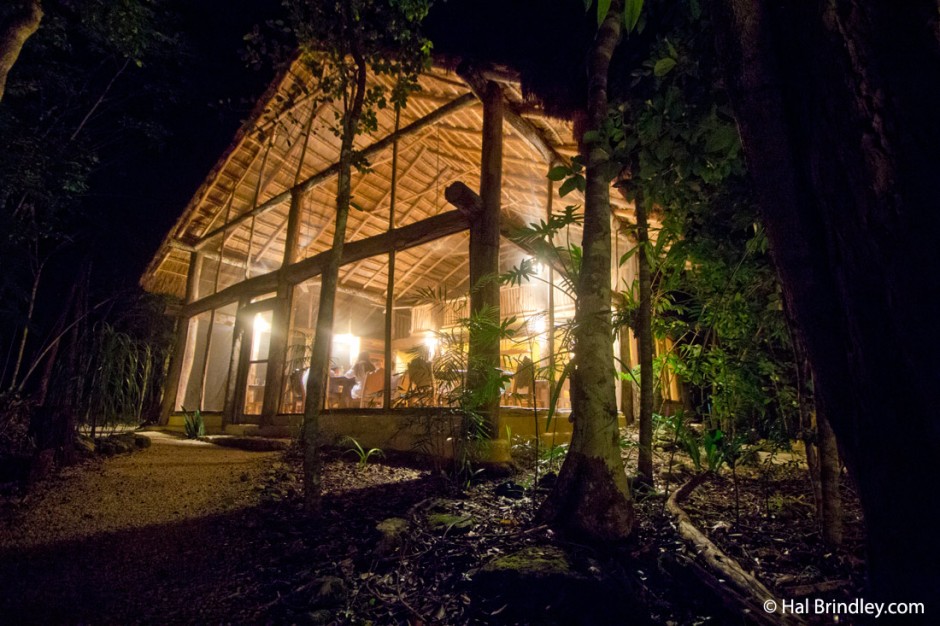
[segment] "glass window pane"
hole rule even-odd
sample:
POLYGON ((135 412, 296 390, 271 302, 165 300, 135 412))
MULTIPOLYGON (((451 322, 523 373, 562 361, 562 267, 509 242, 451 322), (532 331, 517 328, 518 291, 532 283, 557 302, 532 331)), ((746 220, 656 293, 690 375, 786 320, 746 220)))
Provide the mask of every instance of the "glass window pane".
POLYGON ((229 376, 229 369, 231 362, 231 353, 234 334, 234 328, 237 305, 233 304, 215 310, 213 321, 203 394, 203 403, 202 410, 207 411, 223 411, 225 392, 229 376))
POLYGON ((207 311, 190 319, 186 347, 184 352, 181 373, 176 402, 176 410, 187 410, 192 411, 201 408, 202 378, 206 354, 206 345, 208 336, 210 315, 207 311))
POLYGON ((339 290, 336 297, 330 367, 331 383, 327 400, 328 406, 339 407, 343 405, 366 408, 381 408, 384 404, 385 360, 385 313, 388 266, 388 255, 379 255, 348 264, 340 268, 339 290))
POLYGON ((456 393, 463 384, 466 371, 467 337, 461 319, 466 317, 469 276, 469 233, 465 231, 433 242, 398 252, 396 257, 392 365, 397 381, 393 386, 393 406, 419 406, 452 404, 456 393))
POLYGON ((272 322, 273 314, 271 310, 259 312, 253 316, 252 327, 252 339, 250 355, 250 361, 262 361, 267 360, 270 346, 272 322))
POLYGON ((249 367, 244 409, 245 415, 260 415, 262 411, 265 383, 267 371, 267 362, 260 363, 252 363, 249 367))
POLYGON ((303 413, 307 370, 309 367, 320 297, 320 277, 318 276, 293 286, 290 321, 287 339, 287 353, 285 361, 284 386, 281 402, 280 413, 297 414, 303 413))

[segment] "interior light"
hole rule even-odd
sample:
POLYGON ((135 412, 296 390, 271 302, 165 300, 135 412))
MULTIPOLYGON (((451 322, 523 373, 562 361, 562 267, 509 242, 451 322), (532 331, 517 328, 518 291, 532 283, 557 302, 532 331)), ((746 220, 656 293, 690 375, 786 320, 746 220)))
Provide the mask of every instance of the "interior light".
POLYGON ((547 328, 546 320, 544 316, 539 315, 539 316, 530 321, 533 334, 541 334, 545 332, 547 328))
POLYGON ((427 334, 425 337, 423 342, 428 352, 428 358, 433 360, 439 343, 437 337, 431 334, 427 334))
POLYGON ((541 277, 544 271, 544 267, 543 263, 539 261, 536 257, 531 257, 526 257, 532 268, 534 275, 541 277))
POLYGON ((354 364, 360 353, 360 337, 347 333, 345 334, 338 334, 333 336, 334 345, 338 345, 347 347, 349 354, 350 363, 354 364))
POLYGON ((271 330, 271 324, 267 321, 262 313, 256 313, 253 322, 253 329, 256 335, 258 335, 271 330))

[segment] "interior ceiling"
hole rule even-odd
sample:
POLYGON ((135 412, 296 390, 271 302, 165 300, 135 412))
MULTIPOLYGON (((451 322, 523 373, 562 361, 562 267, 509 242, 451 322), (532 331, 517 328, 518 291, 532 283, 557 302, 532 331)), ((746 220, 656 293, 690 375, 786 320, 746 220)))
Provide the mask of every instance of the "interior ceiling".
MULTIPOLYGON (((267 91, 250 123, 243 128, 196 193, 143 276, 142 285, 151 291, 184 296, 191 249, 207 252, 206 259, 217 259, 218 289, 241 279, 247 270, 253 276, 278 269, 284 256, 289 197, 273 201, 297 184, 327 170, 338 161, 339 141, 330 126, 337 111, 331 104, 318 104, 306 94, 309 77, 299 62, 267 91), (249 212, 267 202, 269 206, 249 219, 249 212)), ((404 226, 453 209, 444 199, 445 187, 458 180, 478 190, 483 106, 474 99, 437 122, 398 141, 394 226, 404 226)), ((545 218, 548 208, 547 162, 509 123, 504 123, 502 211, 527 223, 545 218)), ((444 286, 453 292, 466 287, 466 233, 448 239, 448 245, 430 245, 397 253, 396 297, 407 299, 415 290, 427 285, 444 286)), ((388 230, 392 191, 393 149, 389 146, 369 156, 369 170, 352 175, 353 210, 349 214, 345 241, 353 241, 378 235, 388 230)), ((336 175, 329 176, 311 188, 304 197, 300 226, 298 261, 330 248, 334 232, 336 175)), ((420 77, 420 91, 412 95, 398 122, 402 129, 471 91, 460 77, 437 66, 420 77)), ((544 116, 533 106, 525 104, 517 83, 503 81, 504 96, 541 134, 557 153, 568 158, 576 153, 570 123, 544 116)), ((385 255, 341 267, 340 285, 378 296, 386 291, 388 264, 385 255)), ((389 108, 378 112, 379 131, 356 138, 361 151, 395 131, 395 113, 389 108)), ((550 199, 556 210, 583 200, 573 194, 550 199)), ((504 246, 504 255, 519 254, 504 246)))

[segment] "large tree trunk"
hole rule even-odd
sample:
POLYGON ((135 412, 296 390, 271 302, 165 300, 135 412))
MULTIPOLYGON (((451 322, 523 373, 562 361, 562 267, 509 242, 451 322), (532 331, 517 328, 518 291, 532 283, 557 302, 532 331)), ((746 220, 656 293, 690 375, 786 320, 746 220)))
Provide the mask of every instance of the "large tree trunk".
POLYGON ((646 205, 644 195, 637 189, 635 201, 637 229, 638 263, 638 283, 639 299, 636 320, 636 331, 638 342, 638 362, 640 366, 640 379, 639 442, 637 484, 647 487, 652 487, 654 482, 652 444, 653 422, 652 417, 654 402, 655 377, 653 367, 652 304, 652 283, 649 253, 649 237, 646 205))
POLYGON ((19 12, 14 13, 7 23, 0 26, 0 101, 2 101, 8 74, 17 60, 24 44, 39 28, 43 14, 42 8, 39 0, 27 0, 19 12))
MULTIPOLYGON (((540 510, 539 517, 569 532, 574 536, 594 541, 624 540, 631 533, 634 519, 633 506, 620 453, 613 359, 613 341, 611 315, 611 214, 609 198, 609 183, 602 166, 605 155, 598 145, 588 147, 583 240, 583 260, 577 288, 575 374, 572 384, 572 416, 574 424, 570 448, 553 491, 540 510)), ((607 76, 610 58, 620 39, 621 3, 614 2, 596 37, 589 64, 588 116, 590 129, 599 129, 607 114, 607 76)))
POLYGON ((353 44, 353 54, 356 64, 356 83, 350 108, 344 115, 337 187, 336 210, 336 221, 330 258, 321 275, 321 287, 315 338, 312 350, 310 370, 307 383, 302 434, 304 453, 304 508, 309 515, 319 513, 321 499, 320 488, 320 463, 318 447, 319 433, 319 417, 325 402, 328 380, 330 350, 332 343, 335 299, 351 198, 351 171, 353 159, 353 144, 362 112, 366 88, 367 66, 357 47, 353 44))
POLYGON ((935 184, 940 165, 940 44, 936 1, 922 0, 902 3, 822 2, 761 3, 750 0, 721 0, 717 4, 718 41, 729 90, 783 290, 813 368, 816 397, 840 441, 845 460, 858 485, 867 527, 870 582, 874 596, 885 601, 933 600, 940 586, 940 551, 931 497, 940 468, 940 425, 936 411, 936 391, 940 386, 940 361, 935 353, 940 342, 940 248, 936 240, 940 227, 935 184))

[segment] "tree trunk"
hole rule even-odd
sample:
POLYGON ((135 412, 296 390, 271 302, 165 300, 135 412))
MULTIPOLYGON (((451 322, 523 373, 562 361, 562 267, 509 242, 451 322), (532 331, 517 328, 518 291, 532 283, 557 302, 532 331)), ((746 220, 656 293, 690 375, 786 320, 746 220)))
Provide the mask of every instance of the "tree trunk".
POLYGON ((638 360, 640 367, 639 443, 637 484, 647 487, 654 487, 653 471, 652 444, 653 422, 652 417, 654 402, 655 379, 653 367, 652 304, 652 284, 649 254, 649 238, 646 206, 643 194, 637 189, 635 202, 637 227, 639 303, 636 318, 636 330, 638 341, 638 360))
POLYGON ((314 515, 320 508, 320 468, 318 448, 319 426, 319 417, 325 402, 334 316, 334 308, 339 269, 348 215, 351 189, 351 153, 352 137, 347 141, 344 136, 341 160, 345 165, 340 171, 338 179, 337 212, 331 258, 321 275, 321 286, 315 338, 312 350, 310 370, 307 383, 302 436, 304 452, 304 480, 305 510, 314 515))
POLYGON ((815 412, 814 410, 811 415, 812 419, 810 424, 804 427, 802 439, 804 443, 807 466, 807 474, 813 494, 815 510, 817 517, 821 525, 823 504, 823 496, 820 481, 821 470, 818 449, 818 432, 816 427, 815 412))
MULTIPOLYGON (((574 424, 570 448, 553 491, 539 512, 540 519, 583 539, 591 541, 612 541, 626 539, 631 534, 634 518, 633 506, 620 453, 613 359, 613 341, 611 317, 611 214, 609 198, 610 184, 602 166, 605 156, 599 145, 588 146, 583 239, 583 258, 577 289, 575 372, 572 383, 572 417, 574 424)), ((607 77, 610 58, 621 37, 622 5, 614 1, 596 36, 589 64, 588 116, 590 129, 599 129, 607 114, 607 77)))
POLYGON ((816 416, 818 451, 820 498, 819 518, 823 539, 829 544, 835 546, 842 545, 842 512, 840 488, 840 461, 836 437, 824 412, 817 409, 816 416))
POLYGON ((19 13, 15 13, 7 23, 0 28, 0 102, 3 98, 8 74, 17 60, 24 44, 39 28, 43 14, 42 8, 39 0, 29 0, 19 13))
POLYGON ((812 366, 816 396, 841 443, 847 466, 857 482, 866 522, 872 599, 932 601, 940 587, 940 547, 930 498, 940 471, 940 425, 935 408, 940 371, 936 350, 940 342, 940 245, 940 214, 936 206, 936 174, 940 169, 940 44, 936 1, 920 0, 897 5, 849 0, 837 3, 760 3, 749 0, 722 0, 717 3, 718 42, 731 99, 783 291, 812 366))
POLYGON ((366 88, 367 70, 366 61, 353 44, 353 55, 356 65, 356 82, 350 108, 344 115, 337 187, 336 210, 336 221, 330 257, 321 275, 321 287, 316 330, 307 385, 302 432, 304 455, 304 509, 309 514, 316 514, 319 510, 321 500, 320 487, 320 462, 318 450, 319 419, 326 397, 334 316, 334 306, 351 197, 351 173, 353 158, 353 144, 362 111, 366 88))

